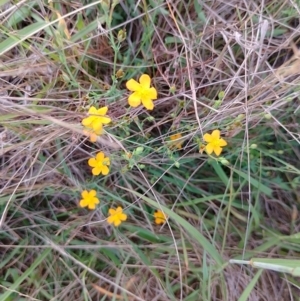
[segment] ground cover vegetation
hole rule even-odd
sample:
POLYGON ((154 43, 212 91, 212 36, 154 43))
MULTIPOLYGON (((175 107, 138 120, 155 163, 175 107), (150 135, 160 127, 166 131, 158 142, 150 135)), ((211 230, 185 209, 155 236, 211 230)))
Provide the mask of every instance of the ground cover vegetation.
POLYGON ((300 4, 298 0, 231 1, 95 0, 86 1, 0 0, 0 264, 0 301, 31 300, 83 301, 100 300, 182 300, 187 301, 210 300, 300 300, 300 234, 299 216, 300 200, 300 137, 299 133, 300 107, 300 51, 300 4))

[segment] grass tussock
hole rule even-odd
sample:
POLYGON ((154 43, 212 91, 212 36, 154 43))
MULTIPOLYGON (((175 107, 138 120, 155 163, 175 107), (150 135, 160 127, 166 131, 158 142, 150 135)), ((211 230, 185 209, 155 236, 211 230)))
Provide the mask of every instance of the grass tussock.
POLYGON ((299 3, 295 1, 158 1, 11 1, 0 1, 0 295, 2 301, 25 300, 185 300, 299 300, 299 206, 300 165, 299 136, 300 102, 299 3), (157 91, 153 110, 146 109, 144 105, 131 106, 128 80, 138 80, 143 73, 149 75, 152 84, 138 91, 143 99, 157 91), (82 125, 83 119, 95 116, 88 113, 91 108, 108 108, 106 115, 111 121, 97 127, 88 119, 90 127, 82 125), (96 204, 95 211, 80 207, 89 203, 96 204), (94 143, 88 130, 98 132, 94 143), (215 129, 220 131, 220 137, 213 137, 215 129), (95 193, 81 195, 84 190, 95 193), (97 158, 99 151, 106 156, 97 158))

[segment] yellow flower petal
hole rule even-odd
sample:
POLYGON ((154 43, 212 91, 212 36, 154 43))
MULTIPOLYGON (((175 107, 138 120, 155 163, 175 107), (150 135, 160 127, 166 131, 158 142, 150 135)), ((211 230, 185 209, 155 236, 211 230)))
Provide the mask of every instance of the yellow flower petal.
POLYGON ((223 139, 221 138, 219 141, 219 146, 221 146, 222 147, 227 145, 227 142, 223 139))
POLYGON ((114 226, 118 227, 121 223, 121 220, 119 219, 114 221, 114 226))
POLYGON ((120 215, 120 220, 122 221, 126 221, 127 219, 127 215, 123 213, 120 215))
POLYGON ((218 156, 221 154, 222 150, 222 148, 218 146, 215 146, 214 149, 215 154, 218 156))
POLYGON ((111 118, 104 116, 102 117, 101 118, 101 122, 104 124, 109 124, 111 122, 111 118))
POLYGON ((154 106, 154 104, 152 100, 148 98, 146 99, 142 99, 142 102, 146 109, 149 110, 153 110, 154 106))
POLYGON ((159 225, 160 224, 161 224, 165 223, 165 219, 163 218, 158 217, 155 219, 155 223, 159 225))
POLYGON ((93 130, 96 131, 100 131, 101 128, 102 130, 102 122, 100 118, 96 118, 98 119, 93 120, 92 125, 93 130))
POLYGON ((175 134, 174 134, 170 136, 170 140, 173 141, 178 139, 182 137, 183 136, 179 133, 175 134))
POLYGON ((203 137, 204 141, 209 143, 210 142, 212 141, 212 136, 210 134, 206 133, 203 137))
POLYGON ((102 169, 102 173, 103 175, 107 175, 109 172, 109 168, 107 166, 103 166, 102 169))
POLYGON ((106 105, 105 107, 103 107, 97 110, 97 114, 99 115, 103 115, 103 116, 107 114, 108 108, 106 105))
POLYGON ((184 141, 178 139, 182 138, 182 137, 181 133, 177 133, 175 134, 174 134, 170 136, 170 140, 172 141, 170 144, 170 148, 172 149, 176 148, 180 150, 181 148, 182 150, 182 146, 184 142, 184 141), (175 141, 176 140, 178 141, 175 141))
POLYGON ((138 107, 141 103, 141 99, 140 94, 139 92, 135 92, 131 94, 128 99, 128 102, 131 107, 138 107))
POLYGON ((175 147, 179 150, 183 149, 182 148, 183 142, 178 142, 180 143, 175 144, 175 147))
POLYGON ((96 160, 98 161, 102 161, 103 160, 105 156, 103 152, 98 152, 96 155, 96 160))
POLYGON ((132 79, 130 79, 130 80, 126 82, 126 88, 130 91, 138 91, 141 87, 141 86, 136 80, 132 79))
POLYGON ((88 205, 88 201, 85 199, 81 199, 83 200, 80 200, 79 206, 83 208, 87 206, 88 205))
POLYGON ((102 125, 100 128, 96 129, 95 128, 93 133, 97 135, 99 135, 103 134, 103 130, 102 125))
POLYGON ((211 135, 212 139, 218 140, 219 138, 220 140, 220 131, 218 130, 214 130, 211 135))
POLYGON ((83 119, 81 123, 82 123, 83 126, 89 127, 93 121, 93 118, 89 117, 87 117, 83 119))
POLYGON ((97 109, 93 106, 92 105, 89 109, 88 113, 91 115, 96 115, 97 113, 97 109))
POLYGON ((111 208, 110 208, 108 212, 109 212, 110 215, 114 215, 116 211, 115 209, 111 208))
POLYGON ((151 87, 147 92, 147 96, 152 99, 154 100, 157 99, 157 90, 153 87, 151 87))
POLYGON ((97 162, 95 158, 90 158, 88 161, 88 165, 91 167, 95 167, 97 164, 97 162))
POLYGON ((155 219, 155 222, 157 225, 165 223, 167 216, 165 216, 165 215, 162 211, 158 210, 154 213, 153 217, 154 215, 155 219))
POLYGON ((108 217, 107 220, 108 223, 111 224, 114 222, 114 219, 113 215, 112 215, 108 217))
POLYGON ((143 74, 139 79, 139 81, 143 88, 148 89, 146 88, 150 88, 151 83, 151 79, 149 75, 145 74, 143 74))
POLYGON ((101 168, 97 167, 96 167, 92 169, 92 174, 95 175, 95 176, 100 174, 102 170, 101 168))
POLYGON ((90 210, 94 210, 96 208, 96 204, 94 203, 90 203, 88 206, 88 207, 90 210))
POLYGON ((207 153, 210 155, 210 153, 211 155, 214 150, 214 145, 210 143, 208 144, 207 144, 205 148, 207 153))
POLYGON ((96 191, 95 190, 92 190, 89 192, 89 196, 94 197, 96 196, 96 191))
POLYGON ((82 191, 81 196, 82 194, 82 198, 87 198, 89 194, 87 190, 83 190, 85 191, 82 191))

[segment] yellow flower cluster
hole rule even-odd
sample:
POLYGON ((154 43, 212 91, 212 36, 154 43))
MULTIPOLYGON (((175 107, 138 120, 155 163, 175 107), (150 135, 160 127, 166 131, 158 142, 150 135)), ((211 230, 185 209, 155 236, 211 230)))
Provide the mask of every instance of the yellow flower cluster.
MULTIPOLYGON (((82 199, 80 200, 79 204, 82 208, 86 207, 91 210, 92 210, 96 209, 96 205, 100 203, 100 200, 97 198, 95 190, 89 190, 91 191, 84 190, 81 195, 82 195, 82 199)), ((127 216, 123 211, 122 207, 118 206, 117 209, 110 208, 109 211, 109 216, 106 221, 110 224, 114 224, 114 226, 118 226, 124 221, 126 221, 127 217, 127 216)))
MULTIPOLYGON (((97 109, 93 106, 88 110, 88 117, 84 118, 81 123, 85 127, 84 134, 90 137, 91 142, 97 142, 97 137, 103 133, 103 125, 111 123, 111 118, 106 115, 109 107, 105 107, 97 109)), ((106 176, 109 172, 110 162, 110 158, 105 156, 105 155, 102 151, 97 153, 95 157, 93 157, 88 160, 88 164, 92 169, 92 174, 96 176, 101 174, 106 176)), ((87 207, 88 209, 92 210, 96 209, 96 205, 100 203, 100 200, 98 199, 96 190, 89 190, 91 191, 84 190, 81 194, 82 198, 79 202, 79 206, 83 208, 87 207)), ((109 208, 109 217, 107 218, 107 222, 117 227, 124 221, 127 219, 127 215, 123 211, 122 207, 118 206, 117 209, 109 208)))
MULTIPOLYGON (((221 134, 219 130, 215 130, 210 134, 206 133, 203 137, 204 141, 208 144, 204 145, 202 144, 198 146, 200 147, 199 152, 201 153, 205 150, 210 155, 214 152, 216 156, 220 156, 220 155, 223 149, 223 147, 227 145, 227 143, 224 139, 220 137, 220 133, 221 134)), ((177 149, 179 150, 182 149, 183 142, 181 133, 177 133, 177 134, 172 135, 169 137, 171 142, 170 143, 170 148, 177 149)))
MULTIPOLYGON (((91 191, 84 190, 81 194, 82 198, 79 203, 80 207, 84 208, 85 207, 86 207, 91 210, 97 209, 96 208, 96 204, 97 206, 100 202, 100 201, 97 196, 97 194, 95 190, 89 190, 91 191)), ((116 209, 110 208, 108 212, 109 214, 107 221, 109 224, 113 224, 117 228, 122 222, 127 220, 127 216, 128 215, 123 212, 123 208, 119 205, 116 209)), ((154 222, 158 225, 163 224, 167 221, 168 216, 164 214, 161 210, 157 210, 153 215, 155 219, 154 218, 154 222)))
MULTIPOLYGON (((146 74, 142 74, 138 82, 133 79, 127 80, 126 86, 129 91, 134 92, 128 97, 128 102, 131 107, 136 107, 142 104, 145 108, 149 110, 153 110, 154 106, 153 100, 157 100, 157 90, 153 87, 151 87, 151 78, 146 74)), ((223 147, 227 145, 227 143, 224 139, 220 138, 220 130, 215 130, 210 134, 206 133, 203 138, 207 143, 204 147, 206 151, 209 155, 213 153, 217 156, 220 156, 223 147)), ((170 136, 171 144, 170 143, 171 148, 174 148, 179 150, 182 149, 183 142, 181 133, 178 133, 170 136)))
MULTIPOLYGON (((126 86, 129 91, 134 92, 128 97, 128 102, 131 107, 137 107, 142 104, 147 110, 153 110, 154 106, 154 102, 153 101, 157 99, 157 90, 153 87, 151 87, 151 78, 146 74, 142 74, 140 77, 138 82, 133 79, 131 79, 126 82, 126 86)), ((111 122, 111 118, 107 115, 108 107, 97 108, 93 106, 89 109, 87 117, 82 119, 82 124, 84 127, 84 134, 89 136, 91 142, 97 142, 97 137, 103 133, 103 125, 107 125, 111 122)), ((225 140, 221 138, 220 131, 215 129, 211 134, 206 133, 203 137, 204 141, 208 144, 200 144, 200 152, 202 153, 204 148, 209 156, 213 153, 219 157, 223 149, 227 144, 225 140)), ((104 152, 100 151, 93 157, 88 160, 88 164, 92 169, 91 171, 94 176, 103 175, 108 175, 110 168, 110 158, 105 156, 104 152)), ((97 196, 96 190, 83 190, 81 194, 82 198, 79 202, 79 206, 83 208, 87 207, 87 208, 93 211, 100 202, 97 196)), ((107 222, 117 227, 123 222, 127 220, 127 214, 123 212, 123 208, 119 206, 115 209, 111 207, 108 211, 109 215, 107 219, 107 222)), ((170 136, 170 148, 181 150, 184 142, 181 133, 177 133, 170 136)), ((168 217, 163 211, 158 210, 153 213, 154 221, 157 225, 163 224, 167 221, 168 217)))

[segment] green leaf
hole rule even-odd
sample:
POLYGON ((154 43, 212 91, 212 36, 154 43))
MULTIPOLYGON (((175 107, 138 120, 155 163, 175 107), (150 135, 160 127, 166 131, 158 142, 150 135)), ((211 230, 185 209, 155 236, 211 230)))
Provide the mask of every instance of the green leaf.
POLYGON ((97 28, 99 23, 104 23, 105 19, 105 16, 101 16, 101 17, 89 23, 83 28, 73 35, 72 36, 70 40, 73 42, 76 42, 81 40, 85 40, 88 35, 97 28))

